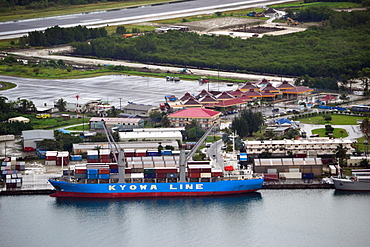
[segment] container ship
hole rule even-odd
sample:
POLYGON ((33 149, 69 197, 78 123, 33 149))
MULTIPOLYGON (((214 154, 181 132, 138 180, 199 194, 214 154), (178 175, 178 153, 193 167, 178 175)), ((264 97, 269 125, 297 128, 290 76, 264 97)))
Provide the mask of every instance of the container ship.
MULTIPOLYGON (((173 197, 213 196, 239 194, 253 192, 261 189, 264 181, 263 177, 253 174, 251 166, 246 164, 241 165, 238 155, 234 152, 223 155, 223 164, 217 164, 217 158, 210 161, 191 161, 190 159, 201 144, 212 128, 210 128, 197 144, 193 148, 186 156, 182 146, 179 156, 160 156, 140 158, 123 156, 123 152, 113 140, 110 133, 105 128, 106 134, 111 145, 115 147, 114 157, 116 158, 117 163, 96 163, 92 164, 76 165, 74 169, 64 170, 61 177, 48 179, 56 191, 51 197, 105 198, 173 197)), ((107 158, 101 157, 107 161, 107 158)))

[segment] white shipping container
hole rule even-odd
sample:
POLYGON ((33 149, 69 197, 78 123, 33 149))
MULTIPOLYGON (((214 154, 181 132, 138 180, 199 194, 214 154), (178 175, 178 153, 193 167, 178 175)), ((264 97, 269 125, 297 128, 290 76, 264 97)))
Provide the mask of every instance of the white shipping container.
POLYGON ((278 174, 277 169, 267 169, 267 174, 277 174, 277 172, 278 174))
POLYGON ((56 161, 54 160, 45 160, 45 165, 51 166, 55 166, 56 165, 56 161))
POLYGON ((291 172, 287 173, 279 173, 279 178, 294 179, 300 179, 302 178, 302 174, 299 172, 291 172))
POLYGON ((210 173, 200 173, 200 177, 203 178, 211 178, 212 176, 212 174, 210 173))
POLYGON ((144 178, 144 173, 131 173, 131 178, 135 179, 136 178, 144 178))

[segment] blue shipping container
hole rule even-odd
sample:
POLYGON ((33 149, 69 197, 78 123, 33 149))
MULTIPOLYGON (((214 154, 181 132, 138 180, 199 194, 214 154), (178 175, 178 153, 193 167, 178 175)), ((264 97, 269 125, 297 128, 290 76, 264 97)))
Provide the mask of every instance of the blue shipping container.
POLYGON ((144 173, 144 178, 155 178, 156 176, 156 174, 154 173, 144 173))
POLYGON ((98 174, 98 169, 87 169, 87 174, 98 174))
POLYGON ((110 169, 110 173, 118 173, 118 169, 110 169))
POLYGON ((159 155, 158 151, 154 152, 156 151, 151 151, 149 152, 148 150, 147 155, 148 156, 159 156, 159 155))
POLYGON ((161 154, 164 155, 172 155, 172 150, 161 150, 161 154))
POLYGON ((98 179, 109 179, 110 178, 110 174, 98 174, 98 179))
POLYGON ((314 174, 312 173, 302 173, 302 179, 313 179, 314 178, 314 174))
POLYGON ((71 155, 71 161, 82 161, 82 155, 71 155))
POLYGON ((87 179, 98 179, 98 174, 87 174, 87 179))

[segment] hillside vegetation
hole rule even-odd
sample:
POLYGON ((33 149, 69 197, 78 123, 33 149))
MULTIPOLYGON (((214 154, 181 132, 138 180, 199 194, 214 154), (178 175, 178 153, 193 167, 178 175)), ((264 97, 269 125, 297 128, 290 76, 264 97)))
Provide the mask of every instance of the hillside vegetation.
MULTIPOLYGON (((323 8, 312 7, 307 9, 303 17, 308 21, 308 16, 307 12, 318 13, 311 18, 317 18, 317 15, 321 15, 322 24, 310 28, 303 32, 281 36, 265 36, 261 38, 252 38, 245 40, 238 38, 232 38, 228 36, 215 36, 199 35, 195 33, 173 31, 163 34, 150 34, 130 39, 124 39, 119 35, 113 35, 106 38, 101 38, 88 42, 72 42, 76 54, 94 56, 101 58, 121 59, 144 62, 171 64, 180 66, 218 69, 229 71, 267 73, 298 76, 307 75, 314 77, 332 77, 337 79, 351 71, 359 71, 363 68, 370 67, 370 46, 368 42, 370 34, 370 11, 337 12, 323 8)), ((295 14, 296 19, 299 20, 299 14, 295 14)))

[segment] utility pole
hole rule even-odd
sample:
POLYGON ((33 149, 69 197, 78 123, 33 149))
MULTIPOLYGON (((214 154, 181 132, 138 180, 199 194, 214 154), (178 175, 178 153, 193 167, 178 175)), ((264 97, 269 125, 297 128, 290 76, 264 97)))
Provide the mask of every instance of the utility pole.
POLYGON ((121 102, 122 98, 119 98, 120 102, 120 111, 121 109, 121 102))

